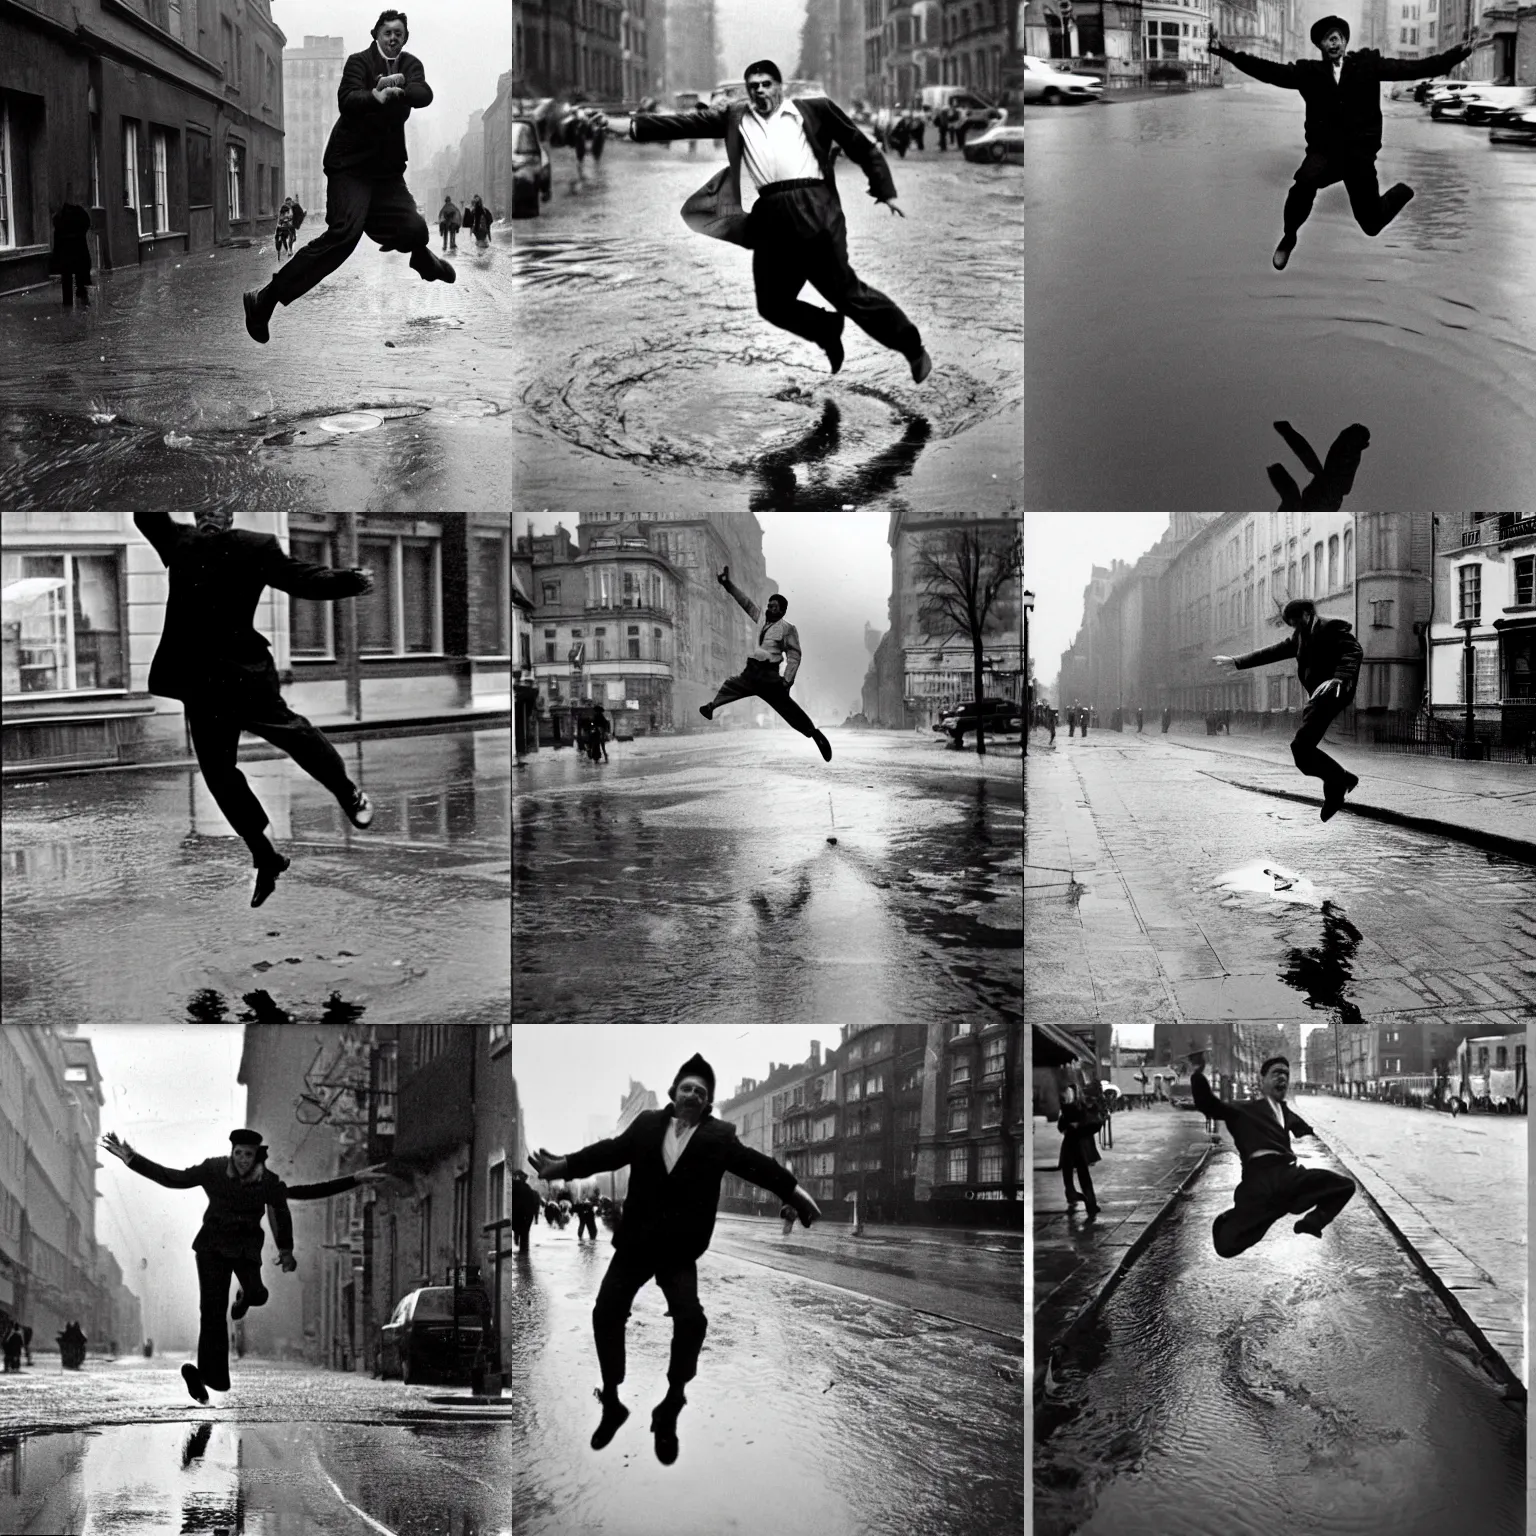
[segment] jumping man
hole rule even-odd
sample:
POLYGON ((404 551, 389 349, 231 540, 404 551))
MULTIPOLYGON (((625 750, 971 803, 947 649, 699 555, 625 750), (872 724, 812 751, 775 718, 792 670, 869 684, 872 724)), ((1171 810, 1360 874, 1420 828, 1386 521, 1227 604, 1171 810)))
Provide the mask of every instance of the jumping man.
POLYGON ((403 179, 407 161, 404 126, 413 108, 425 108, 434 99, 420 60, 403 51, 409 32, 404 12, 386 9, 375 22, 371 47, 346 59, 338 91, 339 116, 324 152, 323 169, 327 179, 326 231, 297 252, 263 288, 243 295, 247 333, 260 344, 269 341, 269 324, 277 303, 290 304, 343 264, 365 233, 385 250, 410 252, 410 266, 426 281, 456 282, 456 269, 430 250, 430 231, 403 179))
POLYGON ((784 621, 788 601, 780 593, 769 597, 764 615, 755 604, 730 582, 728 565, 716 578, 754 621, 762 619, 757 648, 748 660, 743 673, 722 683, 714 700, 699 707, 700 714, 711 721, 716 707, 747 696, 761 697, 795 729, 815 741, 825 761, 831 761, 831 745, 800 706, 788 696, 801 661, 801 651, 796 627, 784 621), (781 658, 788 662, 781 680, 778 669, 781 658))
POLYGON ((1356 1191, 1354 1181, 1325 1169, 1302 1168, 1290 1148, 1290 1137, 1316 1134, 1285 1102, 1289 1080, 1289 1062, 1280 1055, 1264 1061, 1260 1072, 1261 1099, 1236 1103, 1219 1100, 1212 1091, 1201 1066, 1193 1071, 1191 1083, 1195 1107, 1211 1120, 1225 1122, 1241 1158, 1242 1177, 1234 1195, 1234 1208, 1218 1215, 1213 1222, 1213 1242, 1219 1257, 1231 1258, 1258 1243, 1274 1223, 1287 1213, 1301 1216, 1292 1230, 1320 1238, 1356 1191))
POLYGON ((683 204, 682 217, 696 231, 751 248, 758 309, 764 319, 823 348, 834 375, 844 363, 843 318, 851 318, 876 341, 906 357, 916 383, 926 380, 933 366, 915 325, 890 298, 859 280, 849 265, 844 217, 836 189, 832 160, 838 147, 866 173, 870 197, 904 219, 885 157, 841 109, 825 97, 786 100, 779 66, 761 59, 745 71, 747 101, 680 114, 633 113, 629 137, 638 142, 723 138, 728 165, 683 204), (742 209, 740 173, 744 162, 757 197, 750 211, 742 209), (805 303, 798 296, 807 281, 833 306, 831 311, 805 303))
POLYGON ((696 1261, 709 1248, 723 1177, 727 1172, 771 1191, 796 1210, 807 1228, 822 1214, 815 1201, 786 1168, 740 1141, 733 1126, 709 1115, 715 1087, 714 1070, 697 1054, 682 1065, 669 1092, 672 1102, 666 1109, 641 1113, 617 1139, 604 1140, 562 1159, 543 1149, 528 1158, 542 1179, 577 1178, 630 1165, 629 1193, 612 1242, 615 1252, 598 1293, 592 1316, 602 1387, 596 1394, 603 1406, 602 1419, 590 1442, 594 1450, 607 1446, 629 1414, 617 1395, 625 1376, 625 1326, 635 1294, 653 1276, 667 1300, 673 1323, 667 1392, 651 1418, 657 1458, 667 1465, 678 1455, 676 1420, 686 1401, 682 1388, 694 1377, 708 1322, 698 1298, 696 1261))
POLYGON ((1317 191, 1342 180, 1358 225, 1371 238, 1382 232, 1414 195, 1412 188, 1400 182, 1380 194, 1375 161, 1382 145, 1381 82, 1434 77, 1444 73, 1472 54, 1475 25, 1467 41, 1440 54, 1418 59, 1388 59, 1372 48, 1345 53, 1350 33, 1347 21, 1328 15, 1312 25, 1309 35, 1321 58, 1281 63, 1231 49, 1220 42, 1217 26, 1210 25, 1208 52, 1226 59, 1259 81, 1300 92, 1306 104, 1305 131, 1306 154, 1284 204, 1284 231, 1271 260, 1277 270, 1285 269, 1300 228, 1310 214, 1317 191))
POLYGON ((1238 657, 1217 654, 1213 659, 1217 665, 1245 669, 1295 657, 1301 682, 1308 695, 1292 745, 1293 759, 1301 773, 1323 779, 1325 791, 1320 820, 1331 820, 1360 780, 1319 749, 1319 744, 1329 725, 1354 699, 1363 652, 1348 621, 1336 618, 1320 619, 1310 598, 1287 601, 1282 611, 1282 620, 1293 629, 1291 635, 1269 646, 1238 657))

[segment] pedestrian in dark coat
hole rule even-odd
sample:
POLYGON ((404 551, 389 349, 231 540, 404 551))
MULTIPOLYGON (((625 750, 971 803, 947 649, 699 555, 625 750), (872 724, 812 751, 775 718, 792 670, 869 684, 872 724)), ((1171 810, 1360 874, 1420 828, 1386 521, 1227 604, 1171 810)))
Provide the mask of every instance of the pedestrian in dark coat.
POLYGON ((91 216, 87 210, 73 201, 73 182, 66 182, 63 204, 52 219, 53 239, 47 272, 61 277, 63 306, 70 307, 76 302, 83 307, 89 307, 88 290, 92 283, 92 260, 88 237, 91 229, 91 216))
POLYGON ((1211 1090, 1202 1067, 1197 1067, 1190 1078, 1195 1106, 1211 1119, 1223 1122, 1232 1136, 1242 1162, 1242 1177, 1234 1195, 1234 1207, 1214 1218, 1213 1242, 1219 1257, 1231 1258, 1258 1243, 1274 1223, 1287 1213, 1300 1216, 1293 1231, 1321 1238, 1323 1230, 1336 1218, 1356 1191, 1354 1181, 1328 1170, 1302 1168, 1291 1149, 1291 1136, 1311 1136, 1315 1132, 1285 1103, 1289 1082, 1289 1062, 1283 1055, 1267 1059, 1260 1068, 1261 1098, 1236 1103, 1219 1100, 1211 1090))
POLYGON ((1218 665, 1246 669, 1294 657, 1307 699, 1292 746, 1293 759, 1301 773, 1323 779, 1325 793, 1320 819, 1328 821, 1344 803, 1345 796, 1358 785, 1359 779, 1318 748, 1329 725, 1354 699, 1363 652, 1349 622, 1338 618, 1320 619, 1312 600, 1301 598, 1286 602, 1281 618, 1291 629, 1291 635, 1265 648, 1237 657, 1221 655, 1212 658, 1218 665))
POLYGON ((1101 1160, 1095 1140, 1099 1125, 1089 1106, 1079 1102, 1076 1086, 1069 1084, 1063 1088, 1063 1101, 1058 1116, 1058 1130, 1063 1137, 1057 1166, 1062 1173, 1068 1208, 1084 1202, 1088 1216, 1096 1215, 1099 1210, 1089 1169, 1091 1165, 1101 1160), (1075 1171, 1081 1191, 1080 1197, 1072 1182, 1075 1171))
POLYGON ((20 1326, 13 1325, 7 1333, 4 1342, 4 1371, 9 1372, 19 1372, 23 1346, 23 1335, 20 1326))
POLYGON ((680 1067, 668 1094, 673 1102, 664 1110, 642 1112, 621 1135, 562 1158, 542 1149, 530 1159, 542 1177, 580 1178, 629 1165, 631 1172, 624 1214, 612 1240, 615 1252, 593 1309, 594 1335, 603 1384, 597 1395, 604 1406, 602 1420, 591 1441, 595 1450, 607 1445, 629 1414, 617 1395, 625 1376, 625 1326, 635 1294, 653 1276, 668 1301, 673 1323, 668 1392, 651 1419, 658 1459, 667 1464, 677 1456, 676 1418, 686 1400, 682 1388, 694 1377, 708 1322, 698 1299, 696 1262, 708 1248, 726 1172, 769 1190, 797 1210, 808 1228, 821 1210, 788 1169, 740 1141, 733 1126, 708 1114, 715 1088, 714 1070, 697 1054, 680 1067))
POLYGON ((163 633, 148 675, 149 692, 184 702, 188 727, 206 785, 229 822, 251 850, 257 875, 251 906, 261 906, 291 861, 277 853, 266 836, 268 817, 236 764, 241 729, 260 735, 286 753, 333 794, 354 827, 367 827, 374 817, 370 800, 353 781, 340 755, 320 731, 284 703, 268 642, 254 627, 255 609, 265 586, 313 600, 332 601, 372 591, 372 574, 366 569, 337 570, 290 559, 272 535, 232 529, 233 512, 199 512, 195 529, 176 522, 165 512, 137 512, 133 519, 169 570, 169 591, 163 633))
POLYGON ((491 228, 493 221, 490 209, 485 206, 479 194, 475 194, 464 213, 464 228, 475 237, 477 245, 484 246, 489 244, 491 228))
POLYGON ((1138 734, 1143 731, 1143 709, 1138 706, 1136 710, 1136 726, 1138 734))
POLYGON ((1162 734, 1167 734, 1171 723, 1171 718, 1172 714, 1171 707, 1165 706, 1162 712, 1161 727, 1162 734))
POLYGON ((246 331, 258 343, 269 341, 269 323, 278 303, 289 305, 345 263, 365 233, 384 250, 410 252, 410 266, 426 281, 455 282, 455 269, 430 249, 430 231, 403 179, 407 162, 405 124, 413 110, 427 107, 434 99, 420 60, 403 50, 409 33, 404 12, 386 9, 375 22, 371 47, 346 59, 338 89, 339 118, 331 131, 322 162, 327 181, 326 231, 295 253, 264 287, 243 295, 246 331))
POLYGON ((1314 23, 1309 34, 1321 57, 1282 64, 1221 45, 1216 25, 1210 25, 1208 50, 1260 81, 1299 92, 1306 104, 1306 154, 1285 201, 1283 234, 1271 260, 1276 270, 1284 269, 1319 189, 1343 181, 1358 226, 1369 236, 1377 236, 1415 195, 1410 187, 1400 182, 1380 194, 1375 161, 1382 144, 1381 82, 1428 78, 1447 72, 1471 54, 1474 44, 1469 40, 1442 53, 1415 59, 1389 59, 1371 48, 1345 54, 1351 30, 1346 20, 1328 15, 1314 23))
POLYGON ((512 1206, 512 1227, 515 1247, 520 1251, 527 1252, 530 1229, 536 1217, 540 1202, 537 1192, 530 1187, 525 1170, 517 1169, 513 1175, 512 1206))
POLYGON ((461 211, 450 195, 446 195, 438 215, 438 225, 443 250, 456 249, 456 237, 462 225, 461 211))
POLYGON ((578 1219, 578 1240, 589 1231, 591 1236, 595 1241, 598 1235, 596 1225, 594 1203, 588 1199, 584 1199, 576 1203, 574 1208, 578 1219))
POLYGON ((877 342, 907 358, 915 383, 925 380, 933 367, 916 326, 890 298, 859 280, 848 263, 845 222, 830 161, 834 144, 866 173, 870 197, 903 218, 885 156, 832 101, 826 98, 785 99, 781 71, 771 60, 760 60, 745 71, 747 101, 683 114, 633 114, 629 137, 638 142, 699 138, 724 140, 728 164, 682 206, 683 220, 701 233, 749 247, 753 252, 753 274, 760 316, 825 350, 833 374, 843 366, 843 319, 850 318, 877 342), (743 165, 757 189, 757 200, 750 212, 743 211, 740 181, 743 165), (797 296, 808 282, 832 305, 832 312, 803 302, 797 296))

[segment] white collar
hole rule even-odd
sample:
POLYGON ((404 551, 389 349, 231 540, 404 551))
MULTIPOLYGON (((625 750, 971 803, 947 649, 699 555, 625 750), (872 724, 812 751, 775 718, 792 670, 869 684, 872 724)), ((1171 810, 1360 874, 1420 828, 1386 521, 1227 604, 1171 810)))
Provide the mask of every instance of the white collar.
POLYGON ((773 122, 775 118, 781 115, 789 117, 803 126, 803 119, 799 109, 793 99, 786 96, 782 100, 778 109, 766 118, 761 117, 749 103, 746 110, 765 131, 773 122))
POLYGON ((372 48, 384 64, 390 73, 398 72, 397 66, 405 50, 403 46, 400 53, 393 60, 383 54, 376 39, 372 43, 372 48))

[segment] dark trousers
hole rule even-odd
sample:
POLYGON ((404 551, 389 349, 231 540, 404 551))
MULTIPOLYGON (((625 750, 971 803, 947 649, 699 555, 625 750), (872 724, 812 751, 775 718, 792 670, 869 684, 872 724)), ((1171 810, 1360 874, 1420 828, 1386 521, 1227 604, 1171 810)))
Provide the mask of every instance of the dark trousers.
POLYGON ((1325 153, 1309 151, 1296 172, 1284 205, 1284 230, 1293 237, 1309 216, 1318 191, 1337 182, 1343 181, 1357 224, 1369 237, 1379 234, 1400 210, 1401 204, 1397 199, 1384 200, 1380 194, 1374 154, 1325 153))
POLYGON ((625 1378, 625 1327, 635 1294, 653 1276, 667 1301, 673 1327, 668 1383, 679 1388, 696 1375, 697 1361, 707 1330, 707 1319, 698 1301, 696 1262, 662 1258, 639 1249, 615 1253, 599 1290, 592 1316, 603 1387, 616 1388, 625 1378))
POLYGON ((66 306, 70 306, 77 302, 84 306, 89 304, 88 290, 91 283, 91 277, 88 270, 76 271, 66 270, 61 273, 62 303, 66 306))
POLYGON ((749 658, 743 673, 722 683, 712 704, 712 709, 744 697, 755 696, 764 700, 793 728, 807 737, 815 736, 816 728, 808 715, 791 697, 778 672, 771 664, 749 658))
POLYGON ((788 189, 761 196, 751 212, 749 232, 753 247, 753 273, 759 313, 766 320, 822 347, 839 336, 841 324, 836 315, 797 298, 808 281, 838 313, 852 320, 878 343, 909 357, 922 348, 918 329, 890 298, 858 279, 848 262, 845 219, 838 198, 823 182, 780 184, 788 189))
POLYGON ((590 1229, 590 1234, 595 1240, 598 1235, 595 1219, 592 1213, 588 1212, 579 1214, 578 1239, 590 1229))
POLYGON ((232 1275, 238 1279, 246 1300, 253 1307, 264 1305, 269 1296, 262 1281, 260 1259, 232 1258, 221 1253, 197 1252, 196 1257, 199 1280, 200 1316, 197 1366, 206 1386, 219 1391, 229 1391, 227 1311, 229 1306, 229 1288, 232 1275))
POLYGON ((1072 1185, 1075 1171, 1082 1198, 1088 1206, 1096 1206, 1097 1202, 1088 1162, 1083 1150, 1074 1143, 1063 1150, 1062 1172, 1066 1198, 1069 1204, 1078 1196, 1072 1185))
POLYGON ((374 178, 334 172, 327 177, 326 231, 297 251, 274 275, 266 289, 271 299, 288 305, 337 269, 351 255, 364 233, 384 250, 412 252, 412 266, 416 268, 418 255, 429 250, 430 232, 401 176, 374 178))
POLYGON ((1299 727, 1293 739, 1291 749, 1296 766, 1304 774, 1321 778, 1328 785, 1341 779, 1346 771, 1333 759, 1319 749, 1319 743, 1331 723, 1353 700, 1353 693, 1341 695, 1332 693, 1319 700, 1308 700, 1303 709, 1299 727))
POLYGON ((1212 1233, 1217 1254, 1225 1258, 1233 1257, 1260 1242, 1272 1224, 1287 1214, 1313 1213, 1310 1224, 1321 1230, 1335 1220, 1356 1190, 1353 1180, 1324 1169, 1309 1169, 1281 1156, 1260 1156, 1249 1161, 1234 1195, 1234 1208, 1215 1217, 1212 1233))
POLYGON ((524 1217, 513 1219, 512 1228, 515 1247, 520 1250, 526 1250, 533 1217, 531 1213, 524 1217))
POLYGON ((293 712, 277 694, 270 697, 203 707, 189 702, 185 708, 192 741, 207 787, 231 826, 258 856, 263 850, 268 817, 236 762, 241 729, 245 729, 277 746, 342 802, 351 795, 355 787, 342 758, 327 738, 304 717, 293 712))

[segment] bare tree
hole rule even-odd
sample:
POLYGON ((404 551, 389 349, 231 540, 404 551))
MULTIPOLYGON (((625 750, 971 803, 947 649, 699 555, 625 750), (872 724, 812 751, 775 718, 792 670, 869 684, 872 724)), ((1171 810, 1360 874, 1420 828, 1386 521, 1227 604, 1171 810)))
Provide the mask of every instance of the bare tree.
MULTIPOLYGON (((1021 543, 1008 523, 970 525, 926 538, 920 545, 915 573, 919 597, 918 616, 926 634, 948 637, 957 634, 969 639, 972 650, 973 698, 979 702, 983 696, 983 639, 990 615, 999 607, 1001 594, 1012 583, 1022 586, 1021 543)), ((978 755, 985 755, 984 733, 979 720, 976 734, 978 755)))

